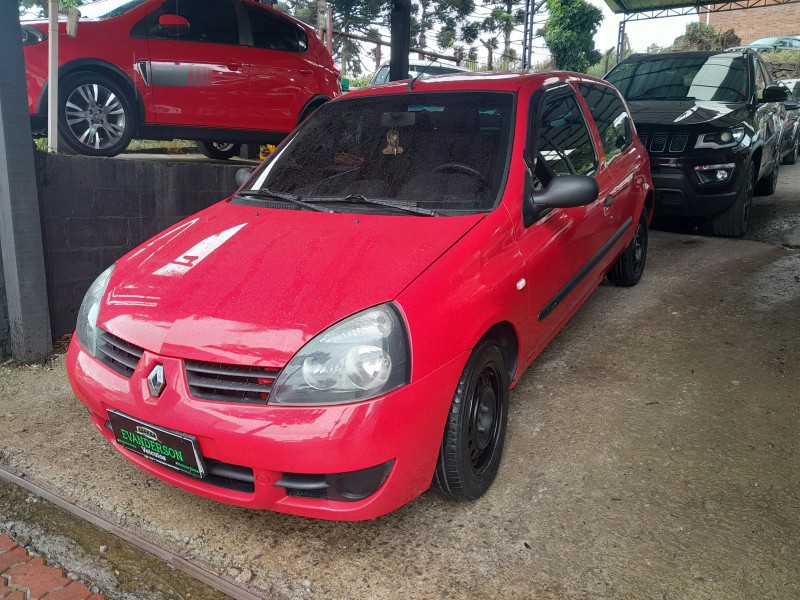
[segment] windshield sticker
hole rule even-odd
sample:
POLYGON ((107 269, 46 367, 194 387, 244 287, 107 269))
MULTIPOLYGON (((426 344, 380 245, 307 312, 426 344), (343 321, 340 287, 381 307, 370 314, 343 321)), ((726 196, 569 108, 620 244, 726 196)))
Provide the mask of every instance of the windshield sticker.
POLYGON ((401 145, 400 147, 400 137, 397 129, 392 129, 386 134, 387 146, 382 151, 383 154, 388 155, 396 155, 401 154, 405 151, 401 145))

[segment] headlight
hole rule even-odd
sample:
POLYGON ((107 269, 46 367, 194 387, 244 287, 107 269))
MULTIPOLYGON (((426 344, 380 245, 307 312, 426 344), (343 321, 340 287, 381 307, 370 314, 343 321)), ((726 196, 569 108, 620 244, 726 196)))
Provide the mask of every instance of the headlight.
POLYGON ((291 359, 278 378, 269 399, 269 404, 296 405, 319 405, 340 404, 370 399, 406 384, 409 377, 408 343, 405 327, 393 305, 385 304, 360 312, 338 323, 311 340, 291 359))
POLYGON ((94 357, 96 353, 97 321, 101 300, 105 292, 115 265, 113 264, 108 268, 102 272, 92 284, 88 290, 83 300, 79 310, 76 326, 76 334, 79 342, 84 349, 94 357))
POLYGON ((745 133, 744 128, 740 127, 732 129, 723 130, 716 132, 703 134, 699 135, 696 143, 695 148, 710 148, 717 149, 737 146, 744 139, 745 133))

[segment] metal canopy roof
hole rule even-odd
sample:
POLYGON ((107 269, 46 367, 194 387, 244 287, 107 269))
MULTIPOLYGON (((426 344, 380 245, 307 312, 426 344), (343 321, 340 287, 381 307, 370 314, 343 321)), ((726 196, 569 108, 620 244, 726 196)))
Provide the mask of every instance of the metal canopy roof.
POLYGON ((605 0, 608 7, 616 14, 625 14, 628 21, 674 16, 697 14, 701 8, 713 12, 720 12, 785 5, 800 2, 800 0, 740 0, 721 2, 674 0, 605 0))

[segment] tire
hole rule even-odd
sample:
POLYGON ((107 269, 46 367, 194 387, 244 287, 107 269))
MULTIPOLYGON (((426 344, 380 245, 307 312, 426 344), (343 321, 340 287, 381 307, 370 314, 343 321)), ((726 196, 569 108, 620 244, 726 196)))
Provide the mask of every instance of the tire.
POLYGON ((116 156, 127 148, 136 127, 136 120, 134 106, 127 94, 115 81, 104 75, 91 72, 82 72, 70 76, 60 83, 58 121, 59 138, 68 148, 77 153, 92 156, 116 156))
POLYGON ((753 194, 754 167, 751 162, 746 173, 745 184, 741 187, 734 203, 725 211, 712 219, 712 234, 719 237, 743 237, 746 233, 749 225, 753 194))
POLYGON ((459 502, 475 500, 484 494, 494 480, 499 468, 507 425, 509 398, 509 378, 507 366, 499 346, 492 340, 484 340, 476 347, 466 365, 459 381, 448 415, 435 473, 435 482, 444 496, 459 502))
POLYGON ((614 285, 622 287, 631 287, 636 285, 642 278, 646 261, 649 238, 647 216, 643 210, 638 223, 632 241, 619 257, 608 273, 608 278, 614 285))
POLYGON ((209 158, 223 160, 225 160, 238 155, 240 151, 240 144, 212 141, 198 141, 197 146, 198 150, 204 155, 209 158))
POLYGON ((768 176, 758 181, 755 187, 755 194, 761 196, 768 196, 774 194, 777 186, 779 171, 779 165, 776 161, 774 168, 768 176))
POLYGON ((796 164, 798 157, 798 152, 800 149, 800 141, 796 140, 791 152, 784 156, 782 162, 785 165, 792 165, 796 164))

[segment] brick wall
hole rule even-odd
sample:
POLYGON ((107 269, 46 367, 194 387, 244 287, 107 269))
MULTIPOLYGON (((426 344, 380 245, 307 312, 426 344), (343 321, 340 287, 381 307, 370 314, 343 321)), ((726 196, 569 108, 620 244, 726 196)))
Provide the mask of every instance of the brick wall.
MULTIPOLYGON (((132 248, 183 218, 229 195, 235 188, 236 165, 147 160, 110 159, 36 153, 35 159, 41 216, 52 333, 55 340, 73 330, 80 303, 89 285, 100 272, 132 248)), ((0 286, 0 351, 8 353, 7 343, 8 333, 5 297, 0 286)))
MULTIPOLYGON (((800 35, 800 3, 793 3, 784 5, 711 13, 709 22, 718 32, 733 29, 740 38, 743 45, 757 39, 765 37, 791 35, 800 35)), ((706 24, 706 13, 701 10, 700 21, 706 24)))

